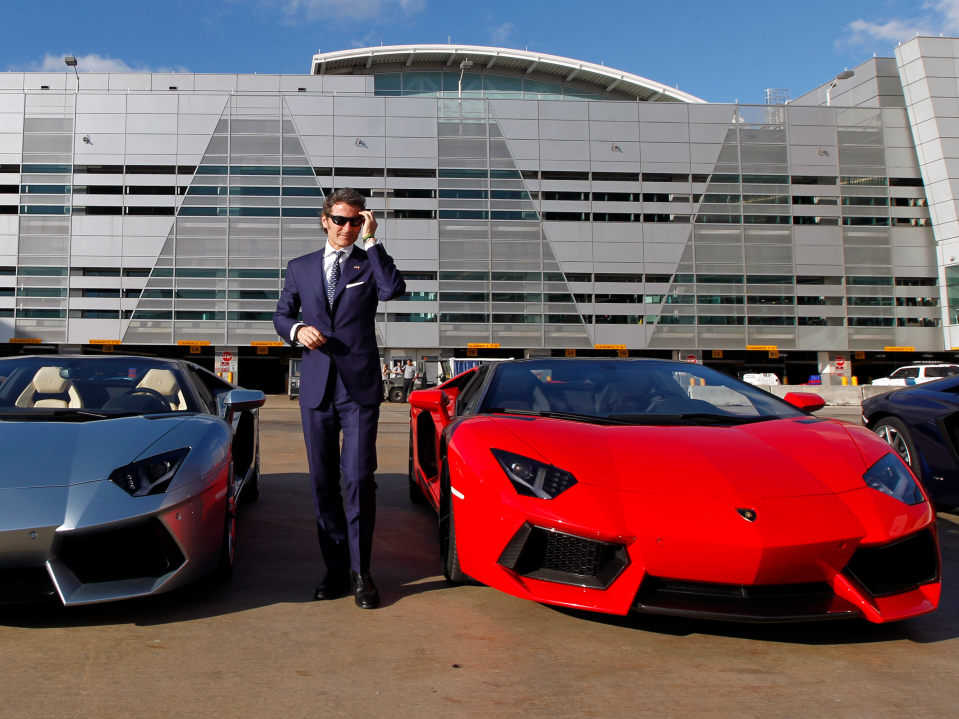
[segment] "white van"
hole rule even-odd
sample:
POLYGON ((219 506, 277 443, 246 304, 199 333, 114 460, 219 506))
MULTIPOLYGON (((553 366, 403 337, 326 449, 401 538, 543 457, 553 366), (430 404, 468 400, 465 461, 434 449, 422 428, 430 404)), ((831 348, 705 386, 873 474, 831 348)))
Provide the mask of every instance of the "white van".
POLYGON ((959 375, 959 365, 949 364, 932 364, 928 365, 915 365, 902 367, 893 372, 890 376, 874 380, 871 384, 878 386, 908 386, 920 384, 955 375, 959 375))
POLYGON ((773 373, 747 373, 742 376, 742 381, 755 386, 769 386, 780 385, 780 381, 777 375, 773 373))

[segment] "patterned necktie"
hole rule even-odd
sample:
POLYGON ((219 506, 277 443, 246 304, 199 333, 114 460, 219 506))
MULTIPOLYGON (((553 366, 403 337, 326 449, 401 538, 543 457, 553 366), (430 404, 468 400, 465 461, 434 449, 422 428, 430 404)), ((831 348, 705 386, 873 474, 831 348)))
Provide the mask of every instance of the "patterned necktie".
POLYGON ((340 259, 343 254, 343 251, 336 251, 334 254, 333 264, 331 268, 327 289, 328 302, 332 309, 335 291, 340 277, 340 259))

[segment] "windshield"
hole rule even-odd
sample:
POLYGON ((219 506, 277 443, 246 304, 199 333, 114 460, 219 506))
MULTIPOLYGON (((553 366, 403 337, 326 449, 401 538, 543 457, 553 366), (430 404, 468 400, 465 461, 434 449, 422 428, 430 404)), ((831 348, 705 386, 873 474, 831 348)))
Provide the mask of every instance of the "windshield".
POLYGON ((565 414, 613 420, 640 421, 644 418, 719 418, 731 420, 753 421, 764 419, 802 417, 803 413, 779 401, 766 392, 699 365, 654 360, 582 359, 545 359, 503 364, 498 367, 480 412, 498 412, 565 414))
POLYGON ((0 416, 16 413, 47 414, 52 416, 138 414, 197 411, 192 395, 187 389, 178 365, 154 359, 131 357, 104 358, 100 357, 63 357, 55 355, 11 358, 0 360, 0 416))

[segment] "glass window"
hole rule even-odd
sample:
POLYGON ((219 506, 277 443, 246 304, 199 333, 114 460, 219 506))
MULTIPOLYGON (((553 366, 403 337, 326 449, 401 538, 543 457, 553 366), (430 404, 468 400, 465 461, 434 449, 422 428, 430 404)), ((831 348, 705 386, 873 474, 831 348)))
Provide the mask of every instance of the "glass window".
POLYGON ((399 95, 401 90, 401 73, 376 73, 374 76, 374 95, 399 95))
POLYGON ((523 88, 525 95, 529 98, 530 95, 538 96, 538 99, 563 99, 563 88, 561 85, 528 79, 523 80, 523 88))
MULTIPOLYGON (((483 91, 483 74, 474 72, 463 73, 462 82, 462 89, 463 93, 470 93, 475 96, 483 91)), ((454 71, 442 73, 443 92, 447 93, 457 93, 459 90, 460 72, 454 71)))
POLYGON ((198 408, 177 364, 154 359, 134 357, 102 358, 71 358, 60 356, 33 356, 0 360, 0 376, 5 378, 0 386, 0 414, 32 413, 53 415, 74 409, 92 411, 108 416, 115 414, 149 414, 171 412, 196 412, 198 408))
POLYGON ((442 90, 442 73, 438 72, 404 72, 402 75, 403 95, 417 95, 430 94, 434 95, 442 90))
POLYGON ((502 95, 514 95, 522 93, 523 89, 523 81, 521 78, 487 74, 484 78, 484 93, 489 97, 496 97, 502 95))
POLYGON ((628 423, 687 423, 777 419, 803 417, 802 413, 765 392, 705 367, 653 360, 556 359, 503 363, 497 367, 481 407, 480 413, 524 412, 539 413, 555 412, 628 423))

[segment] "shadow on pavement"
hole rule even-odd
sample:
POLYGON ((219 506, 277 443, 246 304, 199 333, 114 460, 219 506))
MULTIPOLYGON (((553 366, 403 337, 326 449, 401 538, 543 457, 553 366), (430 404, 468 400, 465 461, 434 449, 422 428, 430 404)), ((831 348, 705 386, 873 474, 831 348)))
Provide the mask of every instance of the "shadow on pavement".
MULTIPOLYGON (((275 604, 312 602, 314 587, 325 572, 318 545, 308 474, 263 474, 259 501, 239 506, 237 530, 237 561, 232 577, 223 583, 207 578, 162 595, 104 604, 65 608, 56 603, 0 607, 0 625, 30 627, 94 626, 119 624, 158 625, 233 614, 275 604)), ((400 474, 377 474, 378 503, 372 572, 381 594, 381 606, 387 607, 413 595, 451 586, 442 578, 436 539, 436 514, 428 507, 412 505, 407 496, 407 477, 400 474)), ((351 596, 336 601, 352 602, 351 596)))
POLYGON ((955 523, 940 519, 938 524, 942 556, 943 589, 939 607, 935 612, 912 619, 881 625, 875 625, 861 619, 785 624, 752 624, 686 619, 634 612, 624 617, 597 614, 583 611, 555 608, 559 612, 586 620, 666 635, 685 636, 694 634, 740 638, 781 643, 813 645, 862 644, 904 640, 922 644, 941 642, 959 637, 959 536, 955 523))

